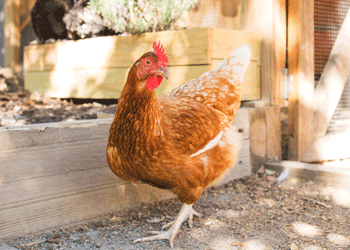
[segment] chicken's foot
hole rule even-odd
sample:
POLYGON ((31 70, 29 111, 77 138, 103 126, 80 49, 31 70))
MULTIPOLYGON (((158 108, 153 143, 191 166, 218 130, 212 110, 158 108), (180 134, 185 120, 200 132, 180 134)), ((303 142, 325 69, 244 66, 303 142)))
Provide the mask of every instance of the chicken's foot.
POLYGON ((169 240, 169 243, 172 248, 174 244, 174 240, 181 226, 184 221, 188 220, 188 224, 190 228, 192 228, 193 222, 193 215, 200 216, 202 215, 193 210, 192 206, 194 205, 192 204, 190 205, 184 204, 174 222, 170 224, 172 226, 166 231, 156 231, 150 232, 155 234, 157 235, 136 239, 134 243, 138 242, 142 242, 158 240, 166 239, 169 240))
MULTIPOLYGON (((197 212, 192 208, 189 212, 187 218, 187 222, 190 229, 194 228, 193 227, 193 216, 201 217, 203 215, 197 212)), ((165 224, 162 228, 162 230, 169 228, 175 221, 176 220, 172 221, 171 221, 165 224)))

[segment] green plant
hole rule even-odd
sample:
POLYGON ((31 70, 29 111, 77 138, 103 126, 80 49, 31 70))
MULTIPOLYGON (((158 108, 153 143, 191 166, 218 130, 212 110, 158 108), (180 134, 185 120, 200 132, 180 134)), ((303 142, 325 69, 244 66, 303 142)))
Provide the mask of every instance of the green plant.
POLYGON ((196 4, 198 0, 135 0, 131 1, 125 0, 90 0, 89 5, 96 13, 101 15, 108 19, 112 22, 116 24, 118 31, 123 33, 126 32, 131 34, 155 31, 174 29, 175 22, 180 18, 184 11, 188 10, 196 4))

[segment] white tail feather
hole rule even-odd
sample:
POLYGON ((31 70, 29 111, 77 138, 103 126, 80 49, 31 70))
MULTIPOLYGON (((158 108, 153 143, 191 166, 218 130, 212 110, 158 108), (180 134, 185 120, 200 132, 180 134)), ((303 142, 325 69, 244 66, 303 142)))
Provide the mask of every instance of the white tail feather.
POLYGON ((228 65, 232 65, 232 72, 238 74, 240 82, 242 82, 244 74, 246 71, 250 62, 251 56, 251 50, 249 46, 247 45, 242 45, 231 52, 231 53, 227 58, 222 61, 214 71, 215 72, 228 65))

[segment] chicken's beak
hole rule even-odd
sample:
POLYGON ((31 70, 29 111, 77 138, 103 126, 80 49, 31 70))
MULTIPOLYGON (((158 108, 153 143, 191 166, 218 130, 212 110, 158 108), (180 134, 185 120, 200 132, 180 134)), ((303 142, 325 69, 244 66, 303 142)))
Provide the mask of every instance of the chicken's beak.
POLYGON ((166 78, 167 80, 169 76, 168 70, 167 69, 160 66, 159 67, 157 73, 156 71, 157 75, 157 76, 161 76, 166 78))

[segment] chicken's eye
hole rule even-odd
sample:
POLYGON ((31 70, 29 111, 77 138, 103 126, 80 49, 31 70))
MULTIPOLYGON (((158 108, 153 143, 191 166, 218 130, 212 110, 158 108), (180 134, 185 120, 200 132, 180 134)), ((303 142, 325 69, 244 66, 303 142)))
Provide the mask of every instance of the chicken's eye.
POLYGON ((151 61, 147 59, 145 61, 146 66, 149 66, 151 63, 151 61))

